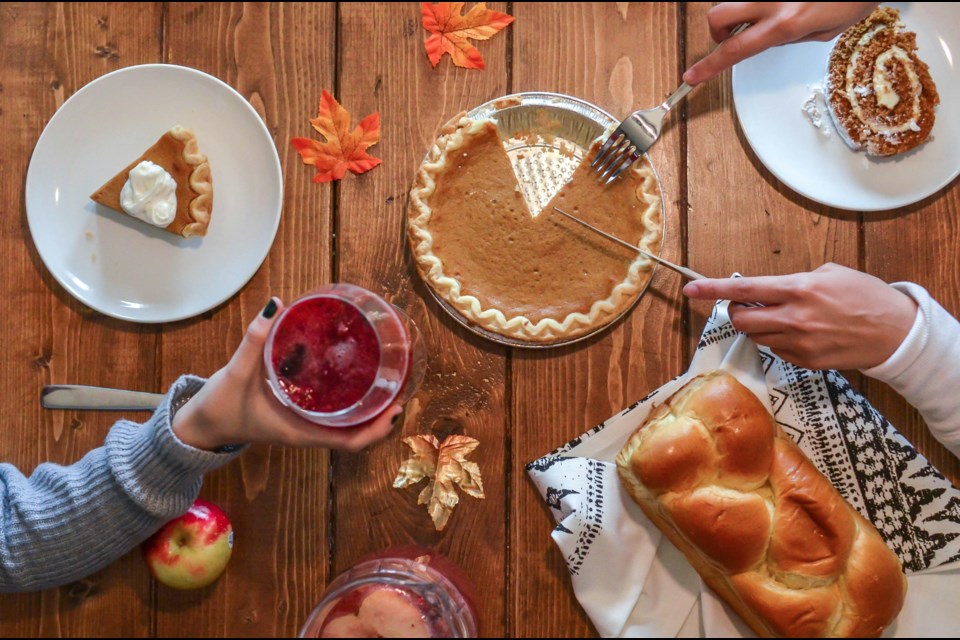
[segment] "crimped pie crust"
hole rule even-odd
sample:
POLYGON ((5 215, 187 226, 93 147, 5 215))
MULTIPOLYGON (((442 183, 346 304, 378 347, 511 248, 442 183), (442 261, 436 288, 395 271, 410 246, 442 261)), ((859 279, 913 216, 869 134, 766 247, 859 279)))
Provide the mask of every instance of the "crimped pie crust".
POLYGON ((186 224, 181 232, 184 237, 199 236, 205 236, 211 216, 213 201, 212 172, 206 155, 199 152, 199 147, 195 134, 190 130, 177 124, 169 132, 172 136, 183 143, 182 157, 185 162, 193 167, 188 179, 191 188, 197 195, 189 202, 189 213, 192 221, 186 224))
MULTIPOLYGON (((484 136, 491 137, 492 120, 471 120, 461 114, 446 125, 418 171, 411 193, 411 205, 408 211, 408 233, 414 257, 421 276, 434 291, 469 321, 487 330, 525 342, 547 344, 581 336, 609 323, 631 306, 649 279, 654 263, 638 254, 611 245, 552 211, 552 203, 539 216, 545 218, 540 229, 544 233, 563 234, 566 249, 572 248, 584 255, 599 251, 605 254, 623 253, 613 259, 618 260, 623 270, 622 276, 608 286, 603 296, 573 302, 582 308, 552 317, 532 307, 518 313, 506 310, 476 290, 471 291, 447 268, 435 249, 437 240, 430 222, 445 203, 435 201, 439 182, 454 164, 455 153, 484 136)), ((634 185, 636 226, 625 240, 638 241, 640 247, 651 253, 658 253, 662 232, 662 213, 659 183, 650 163, 645 158, 636 163, 620 180, 634 181, 617 187, 622 190, 634 185)), ((593 201, 586 201, 584 213, 572 202, 565 202, 559 194, 553 198, 580 217, 595 206, 593 201)), ((503 158, 510 180, 516 181, 504 150, 503 158)), ((510 269, 510 254, 505 251, 503 269, 510 269)), ((589 166, 581 166, 574 175, 590 171, 589 166)), ((523 215, 530 215, 518 194, 523 215)), ((558 262, 572 256, 553 256, 553 260, 558 262)), ((598 274, 593 281, 603 278, 598 274)))

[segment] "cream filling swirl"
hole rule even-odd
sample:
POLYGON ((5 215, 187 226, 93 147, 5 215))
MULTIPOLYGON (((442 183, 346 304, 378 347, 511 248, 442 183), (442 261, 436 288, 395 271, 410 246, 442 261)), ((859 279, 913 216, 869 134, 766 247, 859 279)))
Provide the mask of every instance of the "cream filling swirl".
POLYGON ((912 99, 910 116, 906 121, 895 124, 886 124, 866 113, 861 105, 860 100, 871 93, 857 86, 854 74, 860 60, 861 50, 887 25, 877 25, 860 38, 850 59, 845 76, 845 94, 851 105, 853 113, 858 120, 866 125, 874 132, 887 135, 908 131, 916 131, 919 127, 917 120, 920 114, 920 103, 921 85, 909 54, 896 44, 875 58, 872 78, 873 92, 879 105, 891 110, 904 98, 896 93, 890 80, 891 61, 895 59, 903 64, 910 87, 908 98, 912 99))

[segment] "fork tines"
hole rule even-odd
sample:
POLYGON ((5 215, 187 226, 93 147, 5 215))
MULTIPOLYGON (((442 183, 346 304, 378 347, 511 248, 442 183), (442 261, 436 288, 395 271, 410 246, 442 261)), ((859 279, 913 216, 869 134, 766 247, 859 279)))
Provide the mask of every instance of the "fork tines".
POLYGON ((618 127, 607 139, 598 151, 591 165, 603 183, 608 183, 615 179, 635 161, 640 157, 636 147, 622 129, 618 127))

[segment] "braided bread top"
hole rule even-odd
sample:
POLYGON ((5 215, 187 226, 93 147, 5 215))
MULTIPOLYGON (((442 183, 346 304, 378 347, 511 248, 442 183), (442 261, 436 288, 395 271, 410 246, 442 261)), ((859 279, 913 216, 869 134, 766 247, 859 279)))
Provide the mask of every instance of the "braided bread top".
POLYGON ((685 555, 705 580, 762 637, 825 637, 878 636, 900 612, 907 585, 898 557, 889 550, 872 524, 851 507, 790 439, 776 425, 772 417, 754 394, 727 373, 716 371, 694 378, 655 410, 628 441, 617 457, 618 472, 628 491, 646 514, 685 555))

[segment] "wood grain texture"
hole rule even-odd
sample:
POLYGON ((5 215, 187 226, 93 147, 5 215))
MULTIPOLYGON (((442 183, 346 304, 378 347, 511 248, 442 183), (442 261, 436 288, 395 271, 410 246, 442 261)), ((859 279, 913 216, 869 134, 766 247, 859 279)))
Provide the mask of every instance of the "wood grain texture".
MULTIPOLYGON (((381 114, 381 142, 370 151, 384 163, 363 176, 346 176, 338 190, 338 279, 368 287, 407 311, 419 326, 429 351, 428 374, 420 391, 407 407, 402 426, 384 441, 357 455, 337 454, 335 473, 335 518, 334 570, 339 574, 363 556, 393 544, 414 543, 439 549, 471 576, 479 591, 482 635, 503 636, 505 621, 506 432, 504 398, 505 350, 478 339, 447 316, 433 300, 415 273, 405 238, 405 205, 414 174, 442 124, 459 112, 506 93, 507 33, 478 44, 487 66, 483 71, 454 68, 448 56, 432 69, 424 51, 419 3, 361 5, 347 2, 340 7, 340 49, 339 100, 358 119, 376 110, 381 114), (445 531, 436 533, 424 506, 415 505, 421 486, 403 490, 390 488, 401 462, 410 452, 400 438, 417 433, 433 433, 442 440, 449 433, 462 433, 480 440, 480 446, 470 457, 480 465, 487 499, 482 501, 463 495, 445 531)), ((504 11, 504 3, 491 3, 489 8, 504 11)))
MULTIPOLYGON (((526 474, 523 465, 572 439, 680 373, 682 348, 679 297, 680 279, 673 273, 659 269, 649 289, 626 319, 596 337, 570 347, 533 352, 513 350, 511 368, 513 431, 512 435, 510 635, 525 637, 583 636, 594 632, 573 595, 563 559, 549 537, 554 521, 526 474)), ((662 4, 514 3, 513 91, 543 90, 569 94, 597 104, 617 117, 660 103, 679 83, 677 7, 662 4)), ((681 184, 680 121, 674 119, 650 154, 661 180, 664 196, 666 236, 664 256, 677 261, 680 257, 679 192, 681 184)))
MULTIPOLYGON (((226 81, 254 106, 275 139, 284 172, 284 211, 275 243, 264 265, 238 295, 220 307, 192 321, 169 326, 162 339, 161 376, 164 387, 185 371, 207 376, 223 365, 239 344, 247 326, 273 294, 287 301, 330 279, 330 199, 311 182, 312 168, 302 166, 288 139, 310 133, 308 119, 316 115, 318 88, 333 81, 335 10, 331 4, 175 3, 167 6, 165 30, 166 61, 198 68, 226 81)), ((223 579, 199 593, 157 588, 157 636, 294 636, 321 594, 326 580, 327 546, 328 455, 326 451, 257 447, 229 466, 207 477, 201 496, 222 506, 232 519, 236 535, 233 558, 223 579)))
MULTIPOLYGON (((690 267, 708 276, 725 277, 736 271, 744 275, 776 275, 812 270, 830 261, 858 268, 858 215, 840 211, 803 199, 780 182, 758 160, 740 130, 734 108, 729 71, 699 87, 687 100, 688 228, 687 258, 690 267)), ((710 37, 706 15, 711 3, 695 2, 686 4, 687 60, 691 63, 700 59, 715 46, 710 37)), ((689 340, 692 348, 698 339, 712 306, 708 301, 691 304, 689 340)))
MULTIPOLYGON (((156 330, 106 318, 77 302, 57 283, 43 265, 29 233, 24 196, 24 180, 33 148, 44 126, 59 106, 86 83, 114 69, 155 59, 158 49, 159 5, 145 5, 136 12, 109 3, 79 4, 33 4, 5 3, 0 10, 0 134, 3 140, 0 192, 8 210, 0 221, 0 244, 5 259, 0 264, 0 277, 7 300, 5 317, 6 357, 0 372, 1 417, 4 427, 0 457, 29 475, 40 461, 72 463, 100 444, 116 417, 106 413, 42 410, 37 402, 41 386, 48 383, 74 383, 148 389, 154 386, 156 330)), ((0 597, 0 636, 65 635, 145 635, 151 631, 150 578, 137 554, 132 554, 81 582, 41 593, 0 597)))
MULTIPOLYGON (((960 272, 957 268, 957 257, 960 253, 960 187, 955 183, 918 204, 900 211, 879 214, 865 213, 865 270, 889 282, 906 281, 915 282, 926 288, 945 309, 956 317, 960 317, 960 272)), ((956 486, 960 486, 960 460, 934 439, 917 411, 884 383, 868 379, 864 389, 867 396, 879 411, 956 486)))
MULTIPOLYGON (((36 399, 41 385, 58 381, 162 391, 184 371, 208 376, 225 363, 271 294, 289 301, 325 282, 350 281, 377 291, 409 313, 422 329, 430 356, 426 381, 390 437, 358 455, 259 447, 206 479, 202 495, 226 508, 237 531, 235 555, 224 578, 202 592, 176 592, 154 584, 136 550, 87 580, 39 594, 0 595, 0 636, 294 636, 331 579, 366 555, 398 543, 436 547, 464 569, 479 587, 482 636, 594 636, 595 631, 574 597, 563 559, 549 537, 554 521, 528 478, 523 465, 581 433, 684 370, 711 305, 685 303, 678 275, 659 269, 650 288, 624 322, 578 345, 539 352, 505 349, 472 335, 440 309, 414 271, 404 235, 404 212, 413 175, 441 124, 458 112, 511 91, 557 91, 589 100, 617 116, 658 103, 680 83, 680 71, 712 47, 705 19, 708 3, 491 3, 517 17, 515 24, 478 46, 488 65, 484 71, 456 69, 447 57, 434 70, 426 58, 418 3, 2 3, 0 9, 0 197, 19 213, 0 217, 0 282, 7 299, 4 334, 7 358, 0 370, 0 458, 29 474, 41 460, 70 463, 101 443, 116 414, 42 411, 36 399), (192 320, 152 328, 106 319, 77 302, 49 275, 30 238, 24 202, 24 182, 31 153, 45 124, 60 105, 84 84, 116 68, 151 61, 193 66, 224 80, 250 101, 274 137, 284 170, 284 210, 274 247, 255 277, 232 300, 192 320), (436 533, 415 489, 395 490, 390 485, 408 450, 400 438, 417 433, 466 433, 482 442, 472 457, 482 468, 487 500, 463 496, 445 532, 436 533), (323 88, 329 89, 356 119, 380 111, 382 139, 371 151, 384 165, 333 184, 312 184, 313 168, 303 166, 288 140, 314 134, 309 123, 323 88)), ((696 90, 670 118, 663 138, 650 153, 663 185, 666 221, 664 255, 709 275, 786 273, 812 269, 829 260, 861 268, 889 281, 910 280, 925 286, 953 315, 960 315, 960 192, 956 184, 906 210, 879 214, 848 214, 817 205, 790 192, 760 164, 738 129, 727 74, 696 90)), ((916 411, 885 385, 854 376, 875 406, 955 483, 960 482, 960 462, 933 440, 916 411)))

